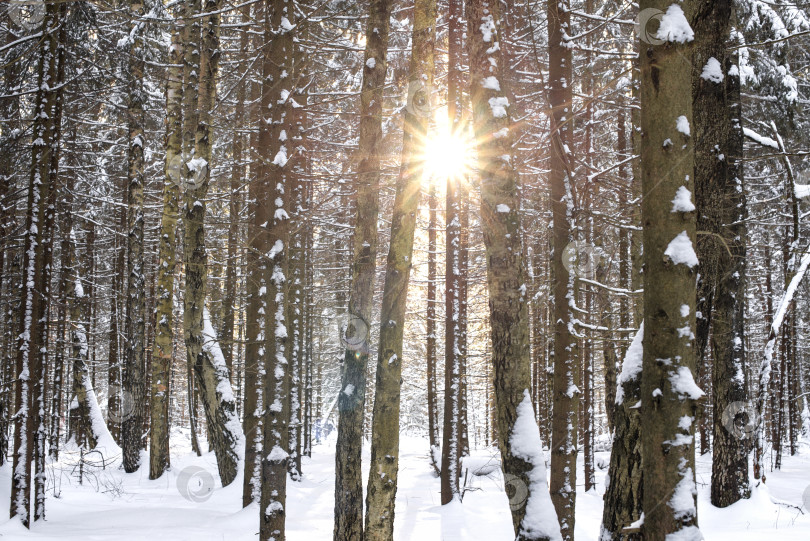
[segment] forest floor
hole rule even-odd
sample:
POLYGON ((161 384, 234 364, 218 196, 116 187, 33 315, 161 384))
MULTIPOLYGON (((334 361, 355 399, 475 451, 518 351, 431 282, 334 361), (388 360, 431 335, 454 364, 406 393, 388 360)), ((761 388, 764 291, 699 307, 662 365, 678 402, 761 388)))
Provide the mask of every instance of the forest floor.
MULTIPOLYGON (((125 474, 117 462, 103 469, 88 465, 79 484, 75 456, 66 456, 48 467, 48 498, 46 504, 46 521, 26 532, 16 519, 0 523, 0 540, 32 539, 195 541, 211 540, 252 541, 258 538, 258 507, 240 509, 242 476, 225 489, 219 485, 213 453, 196 456, 181 445, 173 450, 173 469, 157 481, 148 481, 148 464, 134 474, 125 474)), ((472 476, 462 505, 439 506, 439 479, 433 474, 425 440, 403 436, 395 521, 396 541, 483 540, 508 540, 513 538, 507 497, 502 484, 494 449, 475 451, 475 471, 493 470, 487 475, 472 476)), ((752 498, 723 510, 709 504, 710 454, 697 459, 700 527, 707 541, 810 540, 810 512, 802 506, 810 504, 810 441, 804 441, 797 457, 785 456, 782 470, 768 474, 767 488, 757 488, 752 498)), ((334 440, 330 438, 313 449, 312 459, 304 458, 302 482, 289 482, 287 532, 289 541, 330 541, 332 534, 334 495, 334 440)), ((596 489, 587 493, 578 485, 576 535, 578 541, 597 541, 609 453, 597 453, 596 489)), ((0 509, 8 509, 10 486, 10 465, 0 468, 0 509)), ((172 437, 182 441, 184 435, 177 433, 172 437)))

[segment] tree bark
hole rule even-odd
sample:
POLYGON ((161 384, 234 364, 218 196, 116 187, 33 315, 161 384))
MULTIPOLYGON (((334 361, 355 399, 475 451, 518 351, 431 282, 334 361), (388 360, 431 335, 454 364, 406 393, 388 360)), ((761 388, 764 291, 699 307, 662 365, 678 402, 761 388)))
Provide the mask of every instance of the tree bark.
POLYGON ((404 129, 401 167, 396 187, 381 313, 381 322, 372 429, 371 463, 368 483, 365 534, 367 540, 392 540, 399 461, 399 435, 400 389, 402 379, 403 343, 408 286, 412 263, 414 235, 423 170, 423 158, 421 152, 427 132, 431 108, 431 92, 434 74, 434 57, 436 21, 436 0, 416 0, 408 81, 408 101, 403 115, 404 129))
POLYGON ((551 109, 551 145, 549 182, 551 190, 553 241, 552 283, 554 302, 554 370, 552 396, 553 404, 550 481, 551 496, 560 522, 561 532, 566 541, 574 540, 576 495, 576 463, 578 436, 580 392, 576 384, 579 355, 578 341, 574 329, 576 317, 572 312, 572 305, 576 300, 575 276, 565 264, 566 255, 565 251, 573 240, 572 227, 574 209, 572 156, 570 151, 573 147, 573 102, 572 51, 566 37, 571 25, 570 6, 567 1, 548 0, 549 68, 549 105, 551 109))
POLYGON ((654 20, 643 35, 649 42, 641 41, 641 156, 643 251, 645 255, 644 282, 644 331, 641 385, 641 434, 643 475, 643 507, 645 519, 640 531, 646 541, 663 540, 672 533, 684 539, 701 539, 697 519, 694 459, 694 425, 697 401, 703 394, 694 381, 694 343, 697 260, 694 250, 696 219, 691 199, 695 166, 691 133, 692 103, 691 29, 685 31, 686 23, 694 21, 696 3, 688 0, 679 5, 650 0, 640 3, 640 10, 655 9, 676 21, 675 31, 659 38, 654 20))
MULTIPOLYGON (((465 348, 462 344, 464 337, 462 310, 462 280, 466 279, 462 263, 462 212, 465 205, 461 197, 461 183, 465 181, 462 170, 448 177, 446 182, 445 291, 445 359, 443 434, 441 453, 441 502, 444 506, 455 499, 460 501, 459 486, 460 458, 462 450, 460 441, 462 408, 461 403, 462 382, 461 363, 465 348)), ((463 26, 463 4, 461 0, 451 0, 449 4, 448 39, 448 119, 453 137, 463 137, 462 110, 463 77, 462 70, 463 26)))
MULTIPOLYGON (((146 91, 143 87, 144 76, 143 23, 137 23, 126 43, 128 57, 127 80, 128 89, 127 118, 128 139, 127 156, 127 229, 128 233, 127 256, 127 289, 125 322, 126 356, 123 374, 123 392, 125 412, 121 419, 123 463, 126 473, 136 472, 140 465, 140 454, 144 444, 145 435, 143 430, 145 378, 144 367, 145 330, 144 217, 144 158, 145 136, 144 132, 146 91), (127 408, 127 397, 131 402, 131 408, 127 408)), ((130 0, 130 12, 135 19, 145 14, 143 0, 130 0)))
POLYGON ((34 491, 35 499, 34 520, 44 519, 44 436, 44 381, 45 373, 43 359, 47 354, 46 346, 51 254, 49 249, 53 216, 53 196, 59 140, 59 108, 61 88, 58 29, 61 20, 65 14, 65 5, 47 4, 42 24, 43 38, 40 42, 37 70, 37 89, 34 103, 32 157, 28 188, 25 227, 23 234, 23 276, 21 292, 21 317, 17 345, 13 457, 10 505, 10 518, 17 517, 26 528, 30 527, 32 480, 36 485, 34 491), (32 466, 37 478, 32 479, 32 466))
POLYGON ((642 541, 638 527, 631 528, 631 525, 640 519, 642 513, 643 477, 641 447, 641 418, 639 404, 641 400, 641 377, 639 361, 641 360, 644 331, 642 324, 625 356, 615 399, 615 426, 604 500, 600 539, 618 541, 642 541))
MULTIPOLYGON (((739 75, 730 68, 737 68, 736 54, 728 50, 734 7, 730 0, 700 3, 695 22, 694 66, 693 75, 693 115, 695 130, 695 186, 697 213, 697 228, 702 234, 697 243, 700 281, 707 281, 711 291, 704 294, 710 307, 700 315, 711 321, 713 432, 711 494, 712 505, 725 507, 748 496, 748 434, 745 427, 749 420, 741 418, 748 413, 744 369, 744 347, 746 284, 746 204, 742 178, 743 169, 739 161, 743 154, 743 142, 739 75)), ((698 362, 704 364, 704 359, 698 356, 698 362)))
POLYGON ((361 460, 367 367, 378 240, 377 223, 379 208, 380 159, 382 136, 382 115, 389 35, 389 23, 392 7, 391 0, 371 0, 366 30, 366 44, 360 102, 360 120, 357 159, 356 194, 356 213, 353 246, 352 274, 348 305, 348 320, 344 332, 345 348, 341 370, 341 391, 338 397, 339 418, 336 450, 335 519, 333 536, 335 541, 363 541, 363 498, 361 460))
POLYGON ((177 224, 180 210, 179 205, 180 186, 183 179, 182 154, 183 42, 183 23, 177 20, 174 25, 167 72, 166 109, 166 128, 164 169, 163 204, 160 229, 159 250, 159 262, 157 268, 157 285, 154 352, 152 367, 151 394, 150 455, 150 479, 158 479, 170 466, 169 441, 169 414, 171 365, 173 357, 173 338, 174 278, 177 258, 176 239, 177 224))
POLYGON ((205 224, 206 200, 210 179, 213 137, 212 114, 216 100, 216 82, 220 52, 219 34, 220 16, 220 0, 206 0, 203 11, 200 45, 200 71, 194 157, 185 162, 186 167, 184 203, 185 248, 184 253, 186 275, 184 303, 184 333, 188 360, 193 364, 197 386, 205 411, 209 441, 216 455, 218 470, 223 486, 230 484, 236 476, 242 437, 242 432, 236 412, 236 405, 229 379, 227 367, 205 307, 208 257, 205 242, 205 224))
POLYGON ((288 139, 293 127, 295 54, 298 31, 296 23, 296 5, 294 0, 269 0, 265 7, 265 41, 262 72, 263 82, 261 101, 262 119, 259 130, 259 178, 271 189, 263 195, 273 202, 268 204, 268 243, 273 243, 269 251, 260 255, 266 259, 267 270, 264 289, 266 366, 263 401, 264 412, 261 469, 260 535, 262 541, 283 541, 285 537, 287 472, 289 463, 290 425, 291 355, 294 344, 291 313, 288 308, 291 284, 288 265, 291 254, 291 219, 294 183, 290 175, 295 159, 290 155, 297 150, 288 139))
MULTIPOLYGON (((251 106, 248 113, 251 123, 255 123, 255 128, 251 131, 249 142, 250 175, 248 189, 248 212, 251 217, 248 226, 245 287, 246 291, 245 328, 243 429, 246 439, 242 503, 244 507, 258 500, 260 491, 260 470, 259 449, 262 439, 262 395, 264 372, 265 317, 261 314, 266 313, 265 296, 259 293, 266 287, 267 261, 264 256, 270 249, 267 224, 270 218, 270 200, 263 195, 271 192, 268 176, 256 174, 261 165, 257 154, 259 150, 258 130, 264 117, 260 112, 261 83, 252 79, 250 90, 251 106)), ((255 6, 253 17, 264 27, 265 2, 258 2, 255 6)))
POLYGON ((426 375, 428 430, 430 450, 430 460, 436 472, 440 473, 438 412, 437 387, 437 363, 436 284, 437 274, 436 270, 437 262, 436 256, 437 238, 436 230, 437 226, 437 202, 435 190, 432 184, 429 189, 428 199, 429 211, 428 236, 428 258, 426 312, 426 375))
POLYGON ((470 92, 481 182, 481 215, 486 253, 495 398, 497 413, 497 433, 506 490, 512 493, 510 504, 516 540, 539 539, 561 539, 545 477, 545 461, 531 404, 531 385, 527 298, 521 246, 518 177, 512 162, 513 141, 511 137, 505 71, 502 54, 497 46, 498 38, 499 5, 481 0, 467 0, 469 66, 471 77, 470 92), (532 445, 524 445, 530 437, 532 445))

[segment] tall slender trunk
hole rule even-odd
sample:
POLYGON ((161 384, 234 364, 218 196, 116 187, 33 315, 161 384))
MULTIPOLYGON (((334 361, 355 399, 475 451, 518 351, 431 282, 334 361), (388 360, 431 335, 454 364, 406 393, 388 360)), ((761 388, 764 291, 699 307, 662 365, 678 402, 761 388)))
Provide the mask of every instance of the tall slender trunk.
MULTIPOLYGON (((695 43, 692 63, 702 69, 693 71, 693 117, 695 137, 695 188, 698 231, 706 232, 697 242, 700 280, 710 282, 712 291, 706 295, 713 306, 702 317, 711 317, 713 434, 711 495, 712 505, 725 508, 748 495, 748 434, 741 427, 737 415, 745 415, 748 411, 733 411, 737 404, 747 401, 744 372, 744 358, 746 251, 745 195, 742 180, 743 168, 739 161, 743 153, 743 142, 739 74, 730 68, 737 68, 736 54, 727 51, 735 7, 731 0, 722 0, 704 4, 695 19, 695 43)), ((699 356, 698 363, 706 364, 699 356)))
POLYGON ((428 258, 426 312, 426 375, 428 428, 431 462, 435 469, 439 472, 439 434, 436 387, 437 383, 437 361, 436 286, 437 274, 436 270, 437 262, 436 254, 437 202, 434 185, 430 185, 428 197, 429 212, 428 235, 428 258))
MULTIPOLYGON (((0 115, 4 120, 4 127, 0 142, 0 240, 0 294, 4 285, 9 293, 3 306, 7 310, 0 315, 4 321, 2 341, 3 352, 0 356, 0 362, 2 369, 2 378, 0 404, 0 467, 5 463, 8 449, 8 430, 11 419, 11 401, 13 393, 10 382, 15 379, 13 358, 17 356, 12 346, 16 335, 13 314, 17 311, 11 292, 19 289, 14 270, 19 267, 14 249, 9 245, 8 236, 15 227, 15 205, 10 199, 15 176, 13 155, 23 138, 21 131, 17 129, 20 124, 20 100, 16 96, 0 100, 0 115)), ((20 68, 18 62, 8 62, 3 70, 4 88, 13 89, 19 84, 20 68)), ((6 33, 6 42, 9 47, 19 38, 10 28, 6 33)), ((57 359, 63 350, 61 346, 57 351, 57 359)), ((58 443, 55 448, 58 452, 58 443)))
MULTIPOLYGON (((144 433, 143 429, 145 378, 144 370, 145 330, 144 219, 144 158, 145 136, 144 130, 146 93, 143 87, 144 74, 143 23, 135 23, 135 27, 126 42, 128 58, 127 81, 128 88, 127 119, 128 134, 127 161, 127 200, 128 216, 127 221, 128 241, 127 248, 128 274, 126 305, 126 356, 123 374, 123 394, 132 400, 131 409, 122 418, 122 445, 124 469, 128 474, 136 471, 140 465, 140 453, 144 445, 144 433)), ((130 0, 130 12, 134 18, 144 16, 144 0, 130 0)))
MULTIPOLYGON (((290 125, 286 132, 291 152, 289 164, 291 185, 288 189, 291 193, 290 205, 291 209, 289 264, 289 282, 287 309, 292 342, 290 356, 290 385, 289 452, 291 456, 288 465, 292 480, 301 480, 304 392, 304 363, 306 354, 305 333, 307 252, 306 247, 311 224, 309 220, 308 185, 309 187, 306 124, 308 73, 310 66, 301 47, 295 47, 293 54, 293 98, 295 102, 289 114, 290 125)), ((300 34, 298 39, 306 38, 300 34)))
POLYGON ((366 503, 366 540, 392 540, 399 459, 399 433, 400 391, 403 357, 403 339, 408 288, 412 261, 414 235, 423 170, 421 153, 430 118, 433 77, 436 18, 436 0, 416 0, 408 81, 408 100, 404 113, 404 130, 401 167, 396 187, 381 313, 381 320, 372 429, 371 462, 366 503))
POLYGON ((273 213, 267 222, 269 251, 259 255, 267 260, 264 296, 266 339, 266 369, 263 400, 264 408, 261 468, 260 537, 262 541, 281 541, 285 539, 287 471, 289 462, 291 362, 291 351, 294 347, 291 314, 288 309, 291 282, 287 266, 291 256, 291 219, 294 183, 291 176, 297 150, 288 136, 292 134, 295 82, 295 52, 298 35, 295 0, 269 0, 265 9, 265 44, 262 61, 263 85, 261 99, 262 119, 259 130, 259 177, 271 190, 261 195, 272 201, 267 211, 273 213))
MULTIPOLYGON (((645 325, 641 385, 641 434, 643 475, 643 508, 645 517, 641 532, 645 540, 654 541, 677 535, 684 539, 701 539, 697 519, 694 459, 694 426, 697 400, 704 395, 694 381, 695 357, 694 353, 697 258, 694 249, 696 222, 692 197, 695 166, 691 133, 692 105, 691 58, 693 34, 689 24, 694 18, 697 2, 686 0, 680 4, 647 0, 640 3, 640 9, 656 9, 678 24, 666 34, 641 43, 641 155, 643 250, 645 257, 644 280, 644 319, 645 325)), ((642 37, 657 29, 653 25, 642 37)))
POLYGON ((573 158, 571 154, 573 125, 572 111, 573 105, 572 52, 566 37, 570 32, 570 6, 567 0, 548 0, 549 67, 549 105, 552 111, 550 130, 551 142, 549 182, 550 186, 553 222, 553 251, 554 343, 554 370, 552 398, 553 402, 550 482, 551 494, 560 523, 563 538, 568 541, 574 540, 576 493, 576 464, 580 392, 576 384, 578 369, 578 341, 574 329, 576 317, 572 312, 572 304, 576 302, 575 276, 570 266, 566 266, 566 251, 573 240, 572 229, 574 207, 573 194, 573 158))
POLYGON ((503 55, 498 46, 499 4, 480 0, 467 0, 469 66, 471 78, 470 92, 481 182, 481 215, 486 254, 493 367, 498 439, 505 486, 514 495, 510 504, 516 540, 539 539, 561 539, 545 476, 545 459, 532 407, 528 318, 524 264, 522 257, 518 186, 519 180, 512 161, 514 143, 510 129, 508 92, 503 55))
POLYGON ((164 170, 163 205, 160 228, 155 325, 151 386, 150 463, 150 479, 158 479, 170 466, 169 443, 169 414, 171 365, 173 357, 174 337, 173 333, 174 283, 177 256, 176 241, 177 224, 179 216, 179 200, 180 188, 183 178, 182 138, 183 58, 183 23, 178 20, 174 24, 167 74, 166 107, 166 129, 164 170))
MULTIPOLYGON (((116 252, 112 282, 110 317, 110 332, 109 337, 107 425, 115 441, 121 444, 121 428, 122 414, 124 405, 122 401, 122 369, 124 354, 121 347, 120 318, 120 297, 123 296, 125 282, 126 250, 118 244, 118 239, 115 239, 116 252)), ((126 231, 127 210, 123 205, 119 211, 118 224, 120 231, 126 231)), ((131 399, 126 403, 131 405, 131 399)))
POLYGON ((208 261, 205 240, 205 224, 206 202, 210 180, 213 138, 212 113, 216 100, 216 83, 220 53, 219 30, 221 0, 205 0, 200 38, 200 60, 196 131, 194 144, 195 156, 186 162, 186 187, 184 197, 184 213, 185 241, 184 260, 186 274, 184 304, 184 332, 188 359, 193 365, 197 385, 204 408, 209 442, 215 453, 219 473, 223 486, 230 484, 236 477, 242 439, 242 432, 236 412, 236 405, 229 379, 228 371, 205 305, 208 261))
POLYGON ((353 244, 352 273, 348 304, 348 319, 344 333, 345 348, 341 370, 341 391, 338 397, 339 414, 336 453, 335 507, 334 541, 363 541, 363 497, 361 459, 367 369, 378 239, 377 224, 379 209, 380 160, 382 137, 382 115, 389 35, 389 23, 392 7, 392 0, 371 0, 366 30, 366 44, 360 102, 360 119, 357 158, 356 193, 356 212, 353 244))
MULTIPOLYGON (((462 274, 462 236, 464 232, 462 226, 462 208, 466 204, 462 200, 461 185, 465 180, 460 172, 447 177, 446 193, 445 310, 445 363, 443 432, 441 466, 441 501, 443 505, 459 498, 459 465, 461 453, 460 430, 461 402, 461 371, 463 330, 461 281, 466 279, 466 273, 462 274)), ((463 47, 463 4, 461 0, 451 0, 449 5, 448 38, 448 119, 453 137, 464 137, 464 126, 461 118, 463 109, 461 96, 463 92, 462 55, 463 47)))
POLYGON ((36 484, 34 491, 35 500, 34 521, 44 518, 44 396, 44 369, 43 358, 48 353, 46 344, 51 254, 49 250, 53 216, 53 196, 59 140, 59 107, 61 91, 59 37, 57 29, 65 14, 66 5, 46 4, 42 25, 43 37, 39 45, 39 59, 37 67, 37 90, 34 103, 32 157, 28 188, 25 227, 23 234, 23 275, 21 293, 21 317, 17 344, 13 457, 10 505, 10 518, 17 517, 25 527, 30 527, 32 480, 36 484), (32 479, 32 467, 36 476, 32 479))
MULTIPOLYGON (((238 271, 242 263, 240 245, 240 227, 242 207, 242 184, 245 178, 246 168, 244 150, 246 118, 245 109, 245 100, 250 79, 238 83, 235 100, 232 135, 232 163, 229 194, 229 216, 227 240, 227 255, 220 341, 231 380, 234 376, 234 351, 238 345, 234 343, 235 307, 237 303, 238 271)), ((240 55, 237 59, 242 60, 250 53, 250 5, 245 5, 240 8, 240 21, 242 25, 239 43, 240 55)))
MULTIPOLYGON (((252 128, 249 138, 250 175, 248 189, 248 212, 250 216, 247 233, 246 270, 245 286, 246 294, 245 325, 243 430, 246 438, 242 503, 244 507, 258 500, 260 491, 260 463, 259 450, 262 440, 262 392, 265 373, 265 317, 261 314, 266 314, 265 295, 260 293, 268 287, 266 281, 268 262, 265 256, 271 248, 266 225, 270 218, 271 200, 264 195, 272 192, 268 175, 260 175, 256 172, 261 166, 258 156, 259 148, 259 128, 265 117, 260 107, 262 95, 262 85, 259 78, 252 78, 250 86, 250 108, 248 114, 252 128)), ((265 2, 255 4, 253 19, 264 25, 265 2)), ((252 49, 257 49, 263 45, 257 42, 252 49)))

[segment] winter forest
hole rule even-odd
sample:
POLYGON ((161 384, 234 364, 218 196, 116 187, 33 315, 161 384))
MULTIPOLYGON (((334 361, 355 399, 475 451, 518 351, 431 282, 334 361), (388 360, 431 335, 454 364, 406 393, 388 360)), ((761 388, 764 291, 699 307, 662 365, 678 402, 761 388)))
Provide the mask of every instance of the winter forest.
POLYGON ((0 2, 0 506, 2 539, 386 541, 495 540, 593 541, 810 540, 810 116, 810 5, 792 0, 4 0, 0 2))

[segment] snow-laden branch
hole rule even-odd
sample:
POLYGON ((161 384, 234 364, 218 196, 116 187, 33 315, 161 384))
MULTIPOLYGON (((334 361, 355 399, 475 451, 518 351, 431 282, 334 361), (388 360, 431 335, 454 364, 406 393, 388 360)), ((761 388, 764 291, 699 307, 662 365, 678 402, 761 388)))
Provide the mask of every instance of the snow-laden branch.
POLYGON ((755 142, 763 146, 780 150, 778 143, 773 139, 769 137, 761 135, 756 132, 750 128, 744 127, 743 130, 745 136, 755 142))

